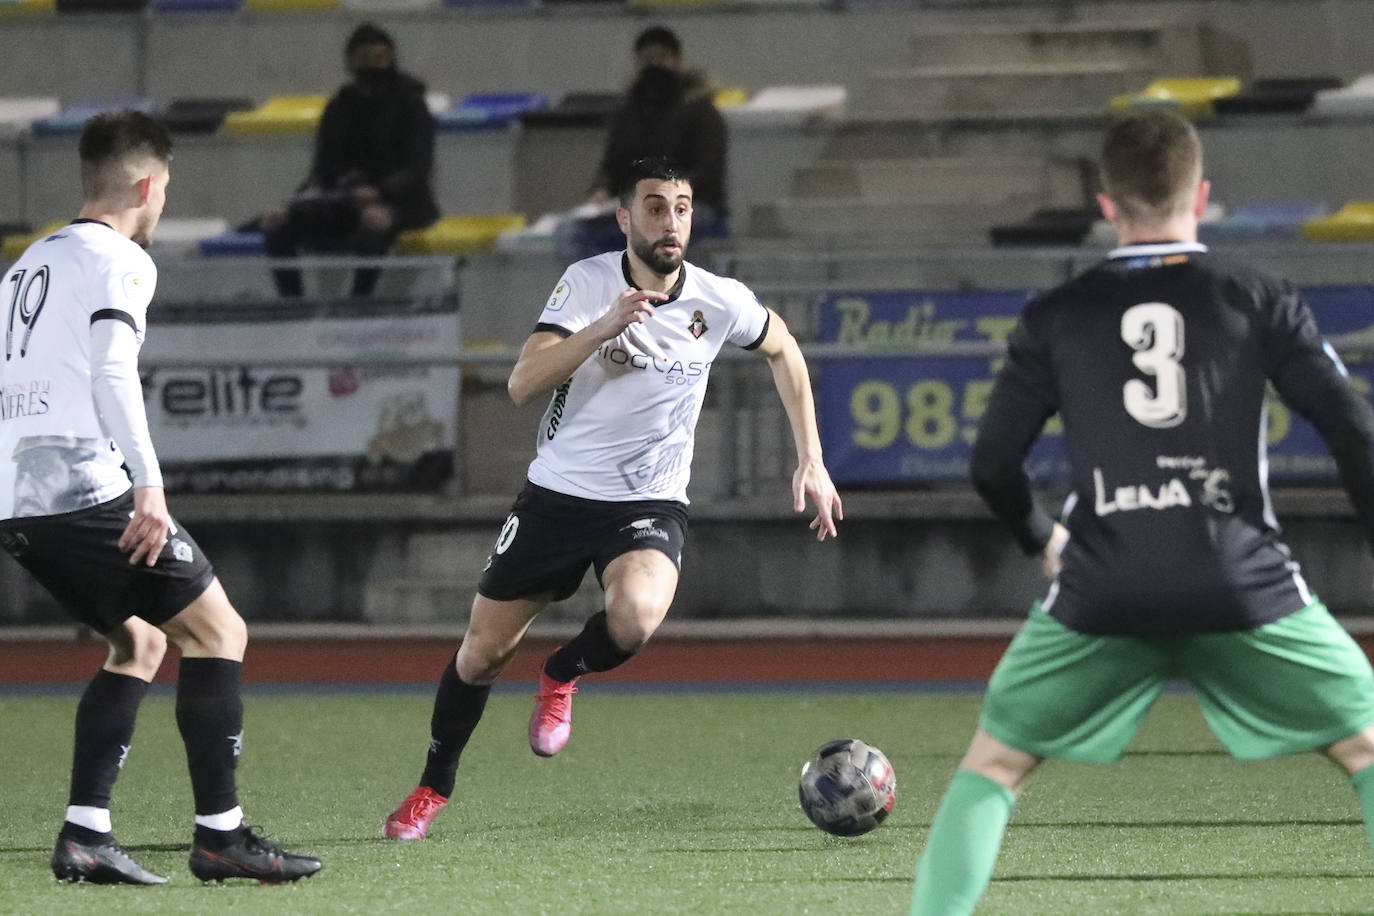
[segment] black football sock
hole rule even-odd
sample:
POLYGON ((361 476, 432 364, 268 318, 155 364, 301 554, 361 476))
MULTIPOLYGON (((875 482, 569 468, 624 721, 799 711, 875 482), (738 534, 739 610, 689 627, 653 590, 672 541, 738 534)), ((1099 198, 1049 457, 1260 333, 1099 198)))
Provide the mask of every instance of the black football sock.
POLYGON ((221 813, 237 807, 235 770, 243 739, 243 706, 240 693, 242 662, 221 658, 183 658, 180 663, 176 702, 176 719, 186 750, 196 815, 209 815, 221 813))
POLYGON ((460 679, 453 661, 449 661, 439 681, 431 721, 431 741, 426 764, 419 783, 446 798, 453 793, 460 756, 482 716, 491 690, 491 685, 470 685, 460 679))
POLYGON ((616 668, 634 656, 637 650, 628 651, 616 645, 609 632, 606 613, 601 611, 591 617, 580 633, 551 655, 544 665, 544 673, 554 681, 569 682, 585 673, 606 671, 616 668))
POLYGON ((70 840, 87 845, 99 846, 114 842, 114 833, 107 833, 91 829, 68 821, 63 824, 59 832, 58 838, 70 840))
POLYGON ((75 740, 68 805, 108 809, 114 784, 130 749, 138 708, 148 689, 148 683, 136 677, 114 673, 101 669, 89 683, 78 705, 75 722, 75 740))

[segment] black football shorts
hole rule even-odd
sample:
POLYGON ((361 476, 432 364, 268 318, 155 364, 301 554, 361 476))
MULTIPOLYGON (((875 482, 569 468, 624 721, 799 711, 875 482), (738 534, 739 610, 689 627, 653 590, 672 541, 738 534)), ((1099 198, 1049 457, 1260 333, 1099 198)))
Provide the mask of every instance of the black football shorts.
POLYGON ((633 550, 654 549, 666 554, 679 568, 688 525, 687 506, 673 500, 648 500, 621 502, 591 500, 552 491, 527 482, 501 529, 477 588, 487 598, 503 601, 552 595, 554 601, 566 599, 576 592, 589 566, 593 567, 600 583, 605 568, 616 558, 633 550))
POLYGON ((110 631, 132 615, 155 625, 164 624, 200 596, 214 579, 214 569, 187 531, 177 523, 154 566, 129 564, 129 553, 118 548, 118 540, 131 518, 134 503, 132 488, 120 497, 94 507, 57 515, 19 518, 0 521, 0 545, 36 578, 71 616, 102 634, 110 631))

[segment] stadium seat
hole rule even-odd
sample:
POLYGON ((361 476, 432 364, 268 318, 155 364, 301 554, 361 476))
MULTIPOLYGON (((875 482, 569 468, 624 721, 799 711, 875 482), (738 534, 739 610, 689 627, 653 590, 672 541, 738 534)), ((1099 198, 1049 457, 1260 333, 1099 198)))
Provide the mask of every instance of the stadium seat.
POLYGON ((229 232, 229 222, 223 218, 210 218, 164 218, 160 220, 150 246, 155 251, 163 253, 171 252, 193 254, 200 250, 200 244, 203 240, 224 235, 229 232))
POLYGON ((56 11, 61 14, 104 13, 141 12, 147 4, 149 0, 56 0, 56 11))
POLYGON ((549 99, 545 94, 530 92, 512 93, 477 93, 468 95, 450 109, 435 114, 436 127, 441 130, 464 130, 507 127, 528 112, 542 111, 548 107, 549 99))
POLYGON ((229 12, 241 10, 246 0, 149 0, 149 9, 155 12, 229 12))
POLYGON ((1041 208, 1020 222, 993 226, 989 231, 990 241, 995 246, 1076 246, 1082 244, 1101 212, 1094 208, 1041 208))
POLYGON ((605 127, 620 104, 621 97, 620 93, 588 92, 571 92, 561 98, 555 105, 541 110, 526 112, 520 115, 522 125, 541 127, 605 127))
POLYGON ((225 257, 264 256, 266 252, 265 238, 261 232, 230 231, 219 235, 203 238, 198 241, 197 246, 202 255, 208 257, 225 257))
POLYGON ((144 98, 113 98, 104 100, 90 100, 69 104, 56 114, 50 117, 37 119, 32 122, 32 131, 35 136, 58 136, 79 133, 88 119, 98 113, 119 109, 130 109, 151 113, 155 110, 155 105, 151 100, 144 98))
POLYGON ((175 133, 213 134, 219 130, 230 112, 251 110, 255 107, 251 99, 244 98, 182 98, 171 101, 161 113, 161 118, 170 130, 175 133))
POLYGON ((1214 112, 1221 115, 1241 114, 1304 113, 1312 104, 1318 91, 1340 88, 1342 84, 1338 78, 1328 77, 1273 78, 1257 80, 1237 94, 1216 99, 1213 104, 1214 112))
POLYGON ((1141 92, 1119 95, 1112 99, 1111 107, 1119 112, 1134 108, 1154 106, 1165 106, 1177 109, 1180 113, 1192 117, 1206 116, 1212 113, 1214 100, 1239 93, 1242 85, 1238 77, 1192 77, 1188 78, 1165 78, 1154 81, 1141 92))
POLYGON ((1347 203, 1334 214, 1307 220, 1302 225, 1302 237, 1309 240, 1322 241, 1361 241, 1374 240, 1374 201, 1353 201, 1347 203))
POLYGON ((13 261, 19 258, 27 247, 35 241, 43 237, 51 234, 68 224, 68 220, 57 220, 48 223, 35 232, 20 232, 6 235, 0 243, 0 256, 6 261, 13 261))
POLYGON ((847 101, 847 89, 842 85, 818 85, 814 86, 780 86, 763 88, 743 103, 722 110, 730 124, 762 124, 796 126, 809 122, 843 116, 847 101))
POLYGON ((716 90, 713 95, 713 101, 715 106, 720 109, 732 108, 743 104, 749 100, 749 92, 743 88, 733 87, 724 87, 716 90))
POLYGON ((338 6, 340 0, 246 0, 243 8, 250 12, 261 13, 289 13, 322 11, 332 9, 338 6))
POLYGON ((1205 242, 1265 239, 1300 238, 1306 221, 1330 215, 1331 209, 1326 203, 1318 201, 1291 201, 1253 204, 1238 207, 1223 219, 1199 225, 1199 239, 1205 242))
POLYGON ((535 6, 540 0, 442 0, 443 6, 455 8, 475 8, 496 6, 500 7, 521 6, 535 6))
POLYGON ((247 111, 231 111, 226 116, 220 132, 229 136, 245 136, 313 133, 328 101, 324 95, 290 95, 274 97, 259 108, 247 111))
POLYGON ((384 14, 396 11, 418 11, 438 8, 441 4, 440 0, 341 0, 340 6, 345 9, 370 14, 384 14))
POLYGON ((503 231, 524 228, 525 220, 524 215, 513 213, 495 214, 455 216, 443 217, 427 228, 410 230, 401 233, 397 240, 396 248, 398 252, 408 254, 462 254, 490 249, 503 231))
POLYGON ((0 0, 0 18, 14 18, 45 15, 54 13, 56 8, 56 0, 0 0))
POLYGON ((1364 74, 1345 87, 1318 91, 1309 110, 1311 113, 1336 116, 1345 115, 1363 115, 1374 111, 1374 74, 1364 74))
POLYGON ((16 136, 28 132, 32 123, 36 120, 57 116, 61 109, 61 104, 57 98, 31 97, 33 98, 15 97, 13 98, 0 98, 0 138, 16 136))

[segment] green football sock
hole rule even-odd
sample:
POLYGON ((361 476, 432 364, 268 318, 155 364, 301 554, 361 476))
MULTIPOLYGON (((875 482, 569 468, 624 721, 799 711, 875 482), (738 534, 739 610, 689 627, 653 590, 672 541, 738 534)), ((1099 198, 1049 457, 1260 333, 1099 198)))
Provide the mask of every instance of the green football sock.
POLYGON ((953 778, 934 819, 925 850, 917 864, 914 896, 910 916, 952 916, 971 913, 990 880, 1003 836, 1015 801, 1015 795, 1006 787, 971 770, 958 770, 953 778))
POLYGON ((1366 828, 1370 838, 1371 847, 1374 847, 1374 765, 1370 765, 1351 775, 1350 779, 1356 790, 1360 800, 1366 828))

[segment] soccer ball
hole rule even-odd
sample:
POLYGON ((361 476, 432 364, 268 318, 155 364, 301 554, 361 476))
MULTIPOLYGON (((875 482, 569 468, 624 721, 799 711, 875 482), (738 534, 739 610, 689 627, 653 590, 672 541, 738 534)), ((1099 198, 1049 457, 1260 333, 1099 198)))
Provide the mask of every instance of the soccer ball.
POLYGON ((889 815, 896 801, 896 778, 891 764, 880 750, 853 737, 826 742, 802 768, 799 785, 799 796, 802 809, 814 824, 829 833, 840 836, 857 836, 873 830, 889 815))

